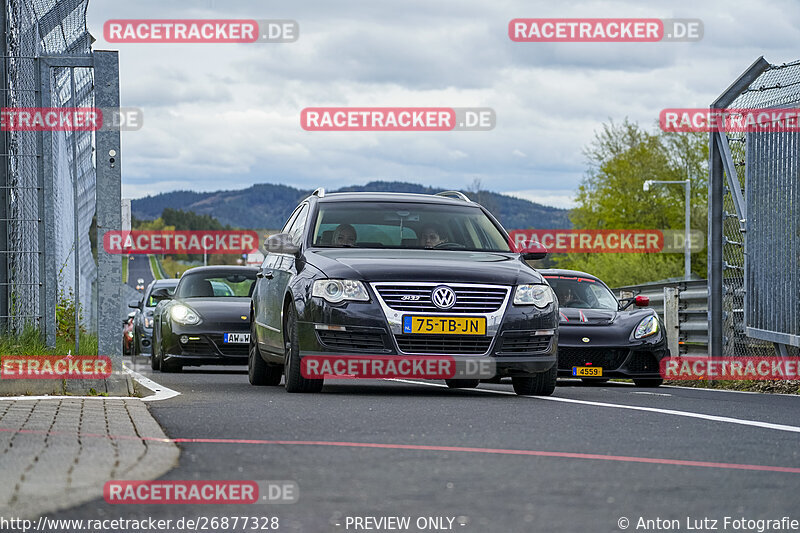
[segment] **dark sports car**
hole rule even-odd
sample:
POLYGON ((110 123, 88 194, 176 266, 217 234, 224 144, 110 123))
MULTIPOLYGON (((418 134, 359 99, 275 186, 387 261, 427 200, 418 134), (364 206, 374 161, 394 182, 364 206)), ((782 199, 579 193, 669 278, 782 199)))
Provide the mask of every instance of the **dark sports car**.
POLYGON ((664 325, 654 310, 646 307, 649 303, 648 298, 639 296, 624 300, 618 300, 607 286, 598 278, 583 272, 568 270, 547 269, 540 271, 553 289, 559 301, 560 313, 558 348, 558 375, 579 377, 588 382, 602 382, 612 378, 631 378, 638 387, 658 387, 662 382, 659 369, 659 361, 668 355, 664 325))
POLYGON ((154 312, 152 369, 167 372, 179 372, 183 366, 195 366, 205 364, 246 364, 250 339, 250 298, 256 277, 257 268, 236 266, 213 266, 190 269, 182 276, 172 299, 165 288, 155 290, 150 296, 160 301, 154 312))

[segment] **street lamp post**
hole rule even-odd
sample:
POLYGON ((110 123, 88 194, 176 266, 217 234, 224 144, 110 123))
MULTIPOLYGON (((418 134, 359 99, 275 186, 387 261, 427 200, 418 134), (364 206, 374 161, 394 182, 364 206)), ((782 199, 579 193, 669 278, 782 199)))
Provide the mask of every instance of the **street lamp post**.
POLYGON ((684 276, 686 280, 690 280, 691 276, 691 257, 690 224, 691 202, 691 181, 688 175, 686 180, 663 181, 649 180, 645 181, 643 185, 643 190, 648 192, 652 185, 659 184, 680 184, 684 186, 685 190, 685 225, 684 248, 684 276))

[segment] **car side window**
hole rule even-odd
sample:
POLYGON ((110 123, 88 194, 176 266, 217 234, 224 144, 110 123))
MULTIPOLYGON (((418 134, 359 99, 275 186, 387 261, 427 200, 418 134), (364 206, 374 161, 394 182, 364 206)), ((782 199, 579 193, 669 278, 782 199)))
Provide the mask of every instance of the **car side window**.
POLYGON ((298 246, 301 246, 302 238, 309 211, 308 204, 304 204, 297 216, 294 220, 288 232, 290 236, 292 243, 298 246))

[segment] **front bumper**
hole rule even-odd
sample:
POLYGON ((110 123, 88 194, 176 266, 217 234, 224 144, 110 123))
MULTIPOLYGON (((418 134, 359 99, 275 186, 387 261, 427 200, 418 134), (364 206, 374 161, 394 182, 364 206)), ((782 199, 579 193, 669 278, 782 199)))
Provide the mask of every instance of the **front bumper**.
MULTIPOLYGON (((494 323, 495 327, 491 335, 424 335, 399 333, 385 317, 385 311, 375 302, 350 302, 334 305, 314 297, 303 310, 298 322, 300 356, 319 355, 349 357, 376 355, 415 356, 457 356, 489 361, 498 376, 528 376, 548 371, 556 365, 556 353, 558 341, 557 312, 554 304, 542 310, 529 306, 505 306, 494 323)), ((401 313, 424 316, 432 313, 401 313)))
POLYGON ((558 350, 558 376, 572 376, 572 367, 587 366, 603 367, 603 378, 660 378, 660 361, 669 355, 663 330, 651 337, 637 340, 625 339, 617 339, 615 343, 608 332, 602 342, 593 342, 594 339, 599 339, 602 326, 585 326, 573 328, 562 327, 558 350), (585 338, 591 339, 588 343, 581 341, 585 338))
POLYGON ((249 327, 244 329, 239 323, 235 328, 233 326, 221 329, 198 331, 190 327, 177 327, 163 339, 164 344, 163 359, 167 361, 179 360, 183 365, 201 365, 205 364, 224 365, 234 365, 247 364, 249 349, 249 343, 224 343, 224 333, 250 333, 249 327))

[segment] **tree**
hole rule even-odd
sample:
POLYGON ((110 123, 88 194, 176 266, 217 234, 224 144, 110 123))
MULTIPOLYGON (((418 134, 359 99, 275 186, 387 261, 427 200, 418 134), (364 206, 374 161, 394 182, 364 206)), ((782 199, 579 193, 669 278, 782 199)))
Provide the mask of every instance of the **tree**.
MULTIPOLYGON (((690 173, 692 181, 692 228, 705 232, 707 221, 707 137, 702 134, 647 132, 637 124, 626 119, 621 124, 605 123, 585 152, 589 167, 577 195, 578 206, 571 211, 570 218, 576 229, 663 229, 682 230, 684 226, 684 189, 679 185, 661 185, 644 192, 643 185, 646 180, 683 180, 690 173)), ((596 275, 613 287, 683 276, 683 255, 679 253, 655 253, 651 254, 605 253, 586 254, 570 253, 554 258, 558 267, 585 271, 596 275)), ((692 271, 702 277, 706 275, 706 254, 701 252, 692 254, 692 271)))

